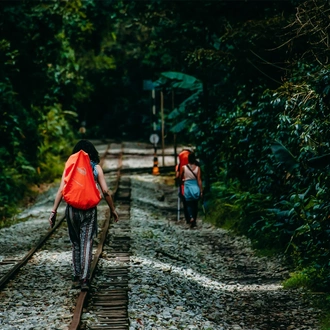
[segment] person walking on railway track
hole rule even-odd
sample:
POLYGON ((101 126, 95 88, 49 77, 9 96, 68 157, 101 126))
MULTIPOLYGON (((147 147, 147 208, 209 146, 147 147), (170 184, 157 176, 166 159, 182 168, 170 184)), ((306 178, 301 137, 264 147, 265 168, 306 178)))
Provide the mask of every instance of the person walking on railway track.
POLYGON ((203 194, 202 182, 201 177, 201 170, 197 163, 196 157, 193 152, 188 155, 188 164, 181 167, 180 174, 181 182, 183 182, 184 188, 184 193, 183 193, 187 208, 187 213, 188 211, 189 217, 190 227, 192 228, 196 227, 197 223, 198 207, 198 203, 203 194))
MULTIPOLYGON (((92 260, 92 251, 93 239, 97 233, 97 206, 87 209, 77 208, 67 204, 65 213, 68 226, 69 237, 72 244, 73 283, 73 287, 78 288, 80 285, 82 290, 88 290, 89 286, 90 269, 92 260)), ((76 154, 81 150, 88 154, 93 172, 95 183, 97 183, 110 209, 111 216, 116 223, 118 220, 118 215, 115 209, 114 203, 107 185, 102 168, 99 164, 100 159, 97 151, 94 145, 89 140, 81 140, 73 147, 72 155, 76 154)), ((57 210, 63 198, 63 191, 65 184, 66 169, 64 169, 60 185, 55 198, 53 208, 49 217, 49 222, 52 227, 56 218, 57 210)))

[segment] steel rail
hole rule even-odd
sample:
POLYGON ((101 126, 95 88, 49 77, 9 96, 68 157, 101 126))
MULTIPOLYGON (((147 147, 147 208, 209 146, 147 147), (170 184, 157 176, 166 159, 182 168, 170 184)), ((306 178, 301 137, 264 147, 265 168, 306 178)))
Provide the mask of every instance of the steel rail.
POLYGON ((19 269, 23 267, 27 262, 34 254, 35 252, 43 246, 48 239, 53 233, 61 224, 65 218, 65 216, 63 216, 56 224, 52 229, 48 231, 46 235, 40 239, 38 243, 32 248, 28 251, 28 252, 22 259, 18 261, 19 262, 7 272, 0 280, 0 289, 2 289, 8 282, 11 279, 15 276, 19 269))

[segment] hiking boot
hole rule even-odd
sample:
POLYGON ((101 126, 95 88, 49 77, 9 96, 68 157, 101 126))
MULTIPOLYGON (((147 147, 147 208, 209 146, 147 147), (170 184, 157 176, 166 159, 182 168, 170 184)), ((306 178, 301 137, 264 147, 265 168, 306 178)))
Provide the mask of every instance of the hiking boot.
POLYGON ((194 222, 191 222, 190 227, 192 229, 197 229, 197 225, 196 221, 192 221, 194 222))
POLYGON ((76 289, 80 287, 80 276, 76 276, 78 275, 72 277, 72 289, 76 289))
POLYGON ((81 291, 88 291, 89 289, 89 281, 86 279, 82 280, 81 281, 81 291))

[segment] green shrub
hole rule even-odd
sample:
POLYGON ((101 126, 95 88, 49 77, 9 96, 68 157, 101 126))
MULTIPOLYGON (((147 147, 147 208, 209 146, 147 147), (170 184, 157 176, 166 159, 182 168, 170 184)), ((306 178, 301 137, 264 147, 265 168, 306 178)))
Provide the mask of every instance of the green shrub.
POLYGON ((320 266, 315 264, 314 265, 295 272, 291 274, 290 278, 283 283, 284 288, 297 288, 301 287, 310 289, 314 291, 328 291, 328 285, 330 277, 329 269, 320 266))

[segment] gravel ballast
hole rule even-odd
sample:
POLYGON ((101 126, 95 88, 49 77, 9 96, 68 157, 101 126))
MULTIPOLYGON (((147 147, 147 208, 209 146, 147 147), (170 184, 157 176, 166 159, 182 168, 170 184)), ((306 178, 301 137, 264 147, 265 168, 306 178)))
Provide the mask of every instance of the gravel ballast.
MULTIPOLYGON (((243 237, 238 237, 223 229, 215 228, 206 222, 202 214, 198 221, 198 228, 193 230, 186 227, 183 221, 175 221, 177 200, 176 188, 171 184, 171 178, 156 177, 151 175, 132 176, 131 183, 132 190, 131 221, 132 254, 129 284, 129 305, 130 329, 160 330, 165 329, 193 329, 268 330, 275 329, 296 330, 300 329, 317 330, 320 311, 312 307, 301 290, 284 290, 281 284, 282 280, 288 277, 288 270, 284 267, 280 258, 263 258, 256 256, 249 241, 243 237)), ((0 293, 0 330, 26 329, 67 329, 79 290, 71 288, 71 249, 65 225, 55 236, 18 274, 0 293)), ((33 207, 21 213, 27 221, 0 230, 1 260, 11 257, 19 259, 48 229, 47 220, 56 189, 43 196, 33 207)), ((63 215, 64 206, 59 212, 59 216, 63 215)), ((106 209, 101 205, 100 215, 106 209)))

